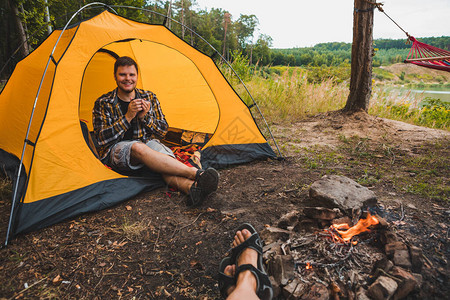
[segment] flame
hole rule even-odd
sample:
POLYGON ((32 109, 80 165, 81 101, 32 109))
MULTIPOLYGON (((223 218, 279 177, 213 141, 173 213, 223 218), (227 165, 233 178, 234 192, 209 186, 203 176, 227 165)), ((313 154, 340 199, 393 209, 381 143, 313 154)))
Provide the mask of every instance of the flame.
POLYGON ((312 269, 312 267, 310 263, 311 262, 307 262, 305 268, 308 270, 312 269))
POLYGON ((370 231, 369 227, 373 225, 375 225, 379 223, 378 219, 374 216, 370 215, 370 213, 369 212, 366 219, 360 219, 356 225, 350 228, 349 229, 347 224, 335 224, 331 225, 331 228, 335 229, 340 235, 342 238, 344 242, 349 242, 352 238, 354 236, 359 234, 363 232, 370 231))

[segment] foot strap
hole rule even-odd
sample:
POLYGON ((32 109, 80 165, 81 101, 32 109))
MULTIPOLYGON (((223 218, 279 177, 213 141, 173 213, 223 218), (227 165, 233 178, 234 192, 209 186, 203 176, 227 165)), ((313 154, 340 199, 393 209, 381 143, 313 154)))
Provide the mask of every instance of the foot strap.
POLYGON ((239 274, 244 271, 249 270, 255 277, 257 282, 257 286, 256 293, 260 299, 264 300, 268 300, 272 299, 273 295, 273 289, 269 278, 268 275, 250 264, 245 264, 237 267, 235 277, 238 278, 239 274))
POLYGON ((259 255, 263 255, 263 249, 261 240, 259 236, 255 231, 249 238, 242 243, 235 247, 231 249, 231 261, 233 262, 237 262, 238 258, 242 251, 243 251, 248 248, 250 248, 256 251, 259 255))
POLYGON ((236 281, 235 277, 231 276, 225 274, 224 271, 227 266, 231 265, 230 257, 225 257, 221 262, 219 268, 219 279, 218 277, 219 289, 221 294, 224 299, 228 297, 228 291, 231 287, 236 285, 236 281))

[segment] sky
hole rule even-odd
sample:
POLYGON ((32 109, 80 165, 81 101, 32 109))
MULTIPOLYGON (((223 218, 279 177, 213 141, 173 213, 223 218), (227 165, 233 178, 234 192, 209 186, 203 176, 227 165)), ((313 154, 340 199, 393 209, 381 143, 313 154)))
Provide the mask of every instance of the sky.
MULTIPOLYGON (((198 9, 222 8, 232 14, 232 20, 236 21, 241 14, 249 15, 253 14, 258 18, 259 23, 255 37, 263 33, 272 37, 272 48, 310 47, 318 43, 335 42, 352 43, 354 0, 280 0, 275 1, 263 0, 197 0, 198 9)), ((383 10, 407 32, 414 37, 450 36, 450 0, 384 0, 383 10)), ((381 12, 375 9, 374 20, 374 38, 406 39, 406 35, 389 19, 381 12)))

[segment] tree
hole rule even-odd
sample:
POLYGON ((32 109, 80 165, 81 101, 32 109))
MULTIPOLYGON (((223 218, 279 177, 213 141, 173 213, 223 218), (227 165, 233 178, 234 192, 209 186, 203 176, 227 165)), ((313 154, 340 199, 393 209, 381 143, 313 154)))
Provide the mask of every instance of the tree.
POLYGON ((267 65, 272 62, 271 61, 271 52, 269 47, 270 47, 272 43, 272 39, 270 36, 262 34, 263 35, 260 35, 256 43, 254 48, 253 53, 254 60, 261 64, 262 65, 267 65))
POLYGON ((222 56, 225 57, 226 53, 226 46, 227 30, 228 26, 231 22, 231 14, 227 12, 224 15, 224 22, 223 20, 224 32, 223 48, 223 52, 222 56))
POLYGON ((355 8, 354 12, 353 33, 352 53, 351 60, 351 70, 350 93, 343 111, 354 112, 361 110, 368 111, 369 101, 371 96, 372 86, 372 69, 373 47, 373 13, 374 5, 365 0, 355 0, 354 3, 355 8))
POLYGON ((20 15, 18 7, 14 0, 9 0, 9 3, 12 17, 16 30, 19 45, 20 45, 19 49, 21 57, 25 57, 29 52, 27 40, 27 34, 25 30, 21 18, 20 20, 20 15))
POLYGON ((241 14, 239 18, 236 22, 235 29, 238 41, 241 48, 241 49, 245 49, 249 43, 251 44, 254 32, 256 27, 259 23, 258 18, 254 15, 243 15, 241 14))

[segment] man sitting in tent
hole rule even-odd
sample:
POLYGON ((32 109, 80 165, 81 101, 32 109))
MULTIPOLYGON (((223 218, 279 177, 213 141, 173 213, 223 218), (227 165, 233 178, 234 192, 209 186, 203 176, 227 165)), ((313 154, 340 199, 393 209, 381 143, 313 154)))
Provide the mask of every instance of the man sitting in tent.
POLYGON ((211 168, 204 170, 190 167, 175 159, 173 152, 154 137, 162 138, 167 133, 168 125, 155 94, 149 91, 137 89, 138 67, 135 61, 131 57, 124 56, 117 59, 114 65, 114 77, 118 87, 110 92, 103 95, 96 100, 93 111, 93 123, 94 131, 99 147, 98 151, 102 162, 118 172, 125 174, 138 170, 145 166, 155 172, 160 173, 167 184, 180 190, 188 195, 188 205, 200 205, 208 195, 217 190, 219 175, 215 169, 211 168))

